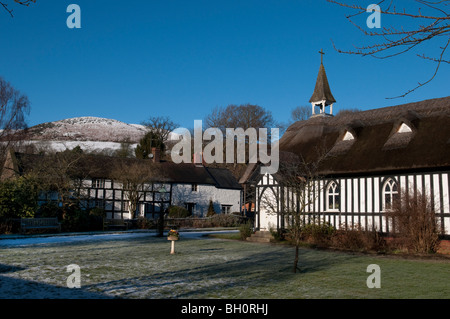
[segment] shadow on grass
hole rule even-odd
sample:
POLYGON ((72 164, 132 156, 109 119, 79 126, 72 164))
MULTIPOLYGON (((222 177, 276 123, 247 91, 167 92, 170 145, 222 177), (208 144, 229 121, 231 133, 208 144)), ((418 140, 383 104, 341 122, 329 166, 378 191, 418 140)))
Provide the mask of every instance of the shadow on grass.
MULTIPOLYGON (((333 267, 342 262, 348 262, 349 258, 355 258, 350 255, 335 254, 305 249, 300 250, 300 264, 301 272, 293 274, 294 249, 287 247, 277 247, 267 246, 266 252, 261 246, 257 247, 243 241, 237 246, 242 248, 241 257, 233 256, 235 252, 222 247, 196 247, 195 243, 189 243, 193 247, 188 254, 182 253, 176 256, 176 262, 180 264, 176 270, 162 270, 149 275, 137 276, 92 285, 94 289, 108 293, 118 294, 122 298, 197 298, 221 296, 225 290, 231 289, 239 294, 238 298, 246 298, 244 290, 255 287, 263 288, 268 286, 285 287, 290 284, 292 280, 303 274, 326 270, 333 267), (203 258, 211 254, 211 260, 206 260, 203 265, 196 264, 189 266, 194 257, 203 258), (217 262, 221 256, 226 257, 231 254, 232 260, 217 262), (183 267, 185 261, 187 266, 183 267)), ((189 242, 196 239, 185 238, 183 242, 189 242)), ((269 296, 274 299, 279 296, 269 296)), ((186 246, 182 250, 186 251, 186 246)))
POLYGON ((0 263, 0 274, 3 274, 23 270, 26 268, 15 266, 9 265, 0 263))
POLYGON ((95 293, 87 291, 82 288, 73 288, 61 287, 33 281, 16 278, 7 277, 7 276, 0 275, 0 299, 111 299, 111 297, 100 293, 95 293))

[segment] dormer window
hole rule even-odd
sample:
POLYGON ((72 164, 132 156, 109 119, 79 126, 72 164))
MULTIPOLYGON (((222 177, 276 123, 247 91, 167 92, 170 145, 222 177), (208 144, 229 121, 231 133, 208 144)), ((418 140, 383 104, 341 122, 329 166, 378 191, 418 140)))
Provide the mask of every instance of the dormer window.
POLYGON ((403 123, 402 123, 397 132, 398 133, 408 133, 412 132, 412 130, 407 124, 403 123))
POLYGON ((353 134, 348 131, 347 131, 344 136, 343 138, 343 142, 344 141, 354 140, 355 139, 353 134))

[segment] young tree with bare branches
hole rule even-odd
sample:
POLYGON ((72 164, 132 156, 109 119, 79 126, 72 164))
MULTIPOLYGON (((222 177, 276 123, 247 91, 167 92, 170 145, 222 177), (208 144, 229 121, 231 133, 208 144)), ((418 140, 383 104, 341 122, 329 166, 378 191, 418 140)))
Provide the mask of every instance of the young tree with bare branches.
POLYGON ((432 81, 436 76, 442 65, 450 63, 447 50, 450 43, 450 23, 449 1, 434 1, 418 0, 408 1, 408 7, 398 8, 395 0, 381 0, 371 9, 364 7, 359 4, 351 4, 346 1, 328 0, 326 1, 351 9, 354 13, 347 15, 347 19, 361 31, 365 36, 375 38, 375 43, 366 45, 358 46, 352 50, 343 50, 335 48, 338 52, 363 56, 371 56, 380 59, 385 59, 409 52, 421 46, 425 52, 424 46, 428 45, 426 50, 432 50, 432 55, 424 53, 417 53, 417 57, 434 62, 435 66, 432 76, 425 81, 419 83, 414 87, 398 97, 403 97, 432 81), (376 12, 384 16, 394 16, 399 26, 392 25, 387 27, 384 26, 376 29, 358 25, 354 20, 356 16, 365 14, 368 12, 373 12, 374 8, 379 8, 382 12, 376 12), (408 27, 403 26, 406 21, 408 27))
POLYGON ((308 222, 307 215, 310 211, 313 204, 319 196, 324 185, 324 177, 320 173, 320 169, 322 164, 327 157, 326 153, 318 151, 318 155, 315 160, 309 162, 304 159, 293 156, 281 162, 277 178, 279 185, 279 191, 275 194, 269 194, 269 196, 262 196, 260 205, 275 214, 279 213, 291 240, 295 247, 295 252, 293 272, 298 271, 299 253, 299 248, 302 241, 305 226, 308 222))
POLYGON ((162 177, 160 168, 158 163, 153 163, 150 161, 140 160, 121 158, 117 158, 114 162, 111 175, 113 181, 122 185, 122 189, 124 196, 128 202, 128 209, 131 219, 134 219, 139 202, 146 191, 151 191, 152 187, 152 183, 157 181, 162 177))

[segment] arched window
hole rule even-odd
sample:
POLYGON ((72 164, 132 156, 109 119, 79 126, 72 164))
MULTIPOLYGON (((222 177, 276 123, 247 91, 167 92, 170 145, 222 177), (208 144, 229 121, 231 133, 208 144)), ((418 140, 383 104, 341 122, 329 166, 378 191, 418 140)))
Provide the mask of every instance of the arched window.
POLYGON ((332 181, 328 186, 327 188, 326 195, 326 210, 329 211, 339 211, 340 203, 340 195, 339 188, 336 182, 332 181))
POLYGON ((398 187, 397 183, 394 179, 390 178, 384 183, 382 191, 383 191, 383 210, 388 210, 392 208, 395 201, 397 200, 398 196, 398 187))

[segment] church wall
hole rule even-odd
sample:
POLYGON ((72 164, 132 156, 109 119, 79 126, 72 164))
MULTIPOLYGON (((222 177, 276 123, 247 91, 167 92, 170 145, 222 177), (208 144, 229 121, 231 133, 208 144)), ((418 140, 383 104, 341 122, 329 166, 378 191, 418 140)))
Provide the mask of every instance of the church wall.
MULTIPOLYGON (((311 195, 314 199, 305 210, 307 214, 319 217, 323 221, 329 222, 336 228, 359 225, 365 229, 374 229, 386 233, 390 233, 390 228, 385 219, 385 197, 386 183, 391 180, 397 185, 397 192, 392 199, 401 192, 420 192, 426 194, 443 230, 446 235, 450 235, 450 180, 448 171, 436 172, 367 176, 363 177, 341 178, 319 181, 314 190, 319 193, 311 195), (327 186, 330 181, 337 183, 339 191, 339 205, 338 209, 331 210, 327 208, 327 186)), ((274 202, 279 201, 276 189, 281 189, 274 180, 264 176, 257 185, 257 198, 261 198, 269 189, 273 189, 270 196, 274 202)), ((266 205, 260 209, 259 223, 268 219, 266 215, 277 209, 280 210, 282 205, 271 204, 270 210, 266 205)))

